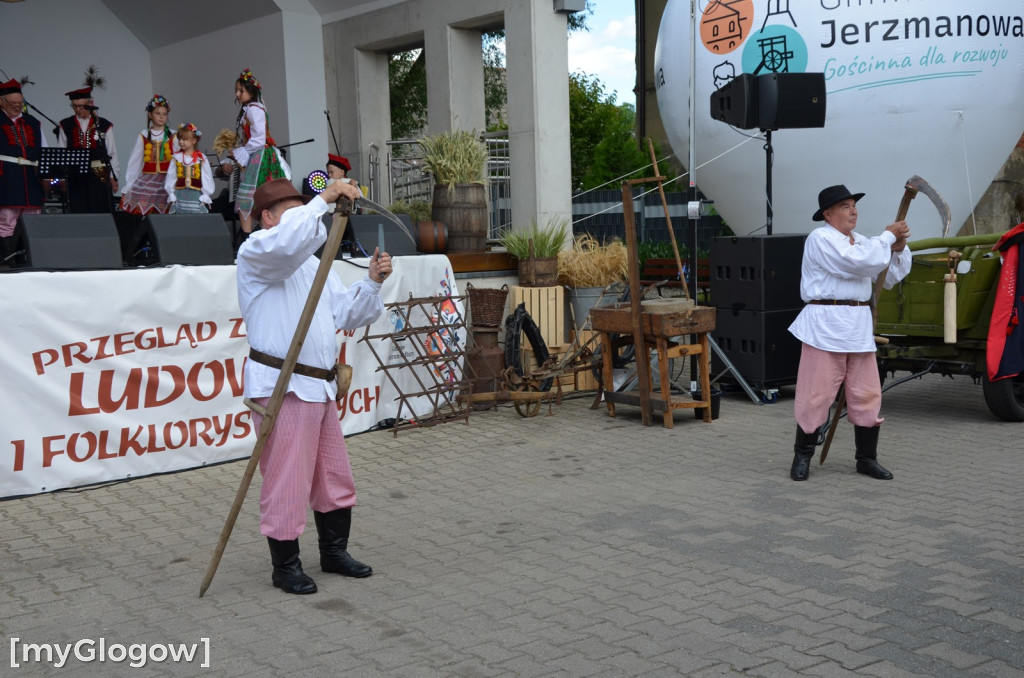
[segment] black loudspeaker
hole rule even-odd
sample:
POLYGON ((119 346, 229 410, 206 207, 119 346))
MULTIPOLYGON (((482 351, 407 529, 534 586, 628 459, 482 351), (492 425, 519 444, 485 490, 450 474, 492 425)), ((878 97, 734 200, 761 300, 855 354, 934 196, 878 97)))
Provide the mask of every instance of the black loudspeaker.
POLYGON ((810 128, 824 127, 826 110, 825 73, 773 73, 758 76, 758 129, 810 128))
POLYGON ((712 118, 742 129, 749 129, 757 127, 757 77, 751 74, 742 73, 729 81, 722 87, 711 94, 711 110, 710 114, 712 118))
POLYGON ((221 214, 149 214, 140 223, 131 254, 135 263, 159 265, 177 264, 196 265, 232 265, 235 259, 232 244, 232 235, 221 214))
POLYGON ((712 118, 742 129, 773 129, 823 127, 825 122, 826 98, 824 73, 773 73, 756 76, 744 72, 710 95, 710 114, 712 118))
MULTIPOLYGON (((801 309, 790 309, 774 311, 721 310, 716 311, 716 324, 713 339, 728 359, 747 382, 760 389, 776 387, 795 383, 800 360, 801 344, 788 330, 789 325, 794 321, 801 309)), ((712 352, 712 372, 722 371, 726 368, 716 352, 712 352)))
MULTIPOLYGON (((363 252, 369 257, 378 245, 382 228, 385 250, 392 256, 418 255, 416 244, 396 224, 386 217, 376 214, 355 214, 349 216, 349 229, 348 233, 356 244, 355 250, 361 257, 363 252)), ((410 217, 405 214, 397 215, 410 233, 414 233, 410 217)))
POLYGON ((712 239, 709 256, 711 297, 713 305, 722 312, 734 310, 768 311, 799 308, 803 305, 800 295, 800 283, 803 247, 806 234, 776 234, 739 237, 717 237, 712 239))
POLYGON ((24 214, 19 217, 14 236, 16 255, 12 262, 15 267, 25 267, 34 269, 63 270, 121 269, 123 265, 118 233, 112 214, 24 214))

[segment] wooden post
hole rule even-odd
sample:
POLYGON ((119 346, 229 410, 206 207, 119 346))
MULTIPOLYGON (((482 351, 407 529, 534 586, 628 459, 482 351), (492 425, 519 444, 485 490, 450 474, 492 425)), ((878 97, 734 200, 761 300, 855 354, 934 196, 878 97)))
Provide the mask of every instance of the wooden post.
MULTIPOLYGON (((622 183, 622 195, 626 242, 628 255, 628 268, 630 292, 631 320, 637 366, 637 374, 642 422, 644 426, 650 426, 652 417, 651 396, 650 360, 641 318, 641 299, 642 287, 640 281, 639 268, 638 247, 633 206, 632 187, 635 183, 642 183, 647 180, 627 180, 622 183)), ((604 358, 610 361, 612 353, 604 358)))

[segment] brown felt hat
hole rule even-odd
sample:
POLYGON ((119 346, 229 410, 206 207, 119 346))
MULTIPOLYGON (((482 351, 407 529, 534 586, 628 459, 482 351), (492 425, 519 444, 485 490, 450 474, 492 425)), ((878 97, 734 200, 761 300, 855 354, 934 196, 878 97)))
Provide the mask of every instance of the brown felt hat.
POLYGON ((298 199, 304 204, 308 203, 314 196, 303 195, 296 190, 291 181, 285 178, 279 178, 267 182, 256 188, 253 198, 254 202, 253 215, 257 220, 261 217, 263 210, 268 209, 280 202, 289 199, 298 199))

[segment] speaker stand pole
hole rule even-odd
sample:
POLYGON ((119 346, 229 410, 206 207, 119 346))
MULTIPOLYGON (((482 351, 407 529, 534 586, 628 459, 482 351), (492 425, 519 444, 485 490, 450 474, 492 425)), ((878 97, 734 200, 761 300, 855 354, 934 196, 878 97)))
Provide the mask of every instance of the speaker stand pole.
POLYGON ((772 178, 773 156, 773 150, 771 138, 772 134, 772 129, 761 130, 765 133, 766 142, 764 146, 766 157, 766 235, 772 235, 773 219, 772 196, 772 178))

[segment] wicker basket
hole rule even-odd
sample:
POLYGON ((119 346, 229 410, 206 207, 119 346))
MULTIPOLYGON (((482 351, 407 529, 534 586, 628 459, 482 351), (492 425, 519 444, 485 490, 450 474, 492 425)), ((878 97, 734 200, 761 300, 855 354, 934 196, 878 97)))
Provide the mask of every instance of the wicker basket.
POLYGON ((492 288, 476 288, 470 283, 467 287, 470 308, 472 316, 472 326, 495 327, 500 326, 504 318, 504 310, 509 287, 505 285, 498 289, 492 288))

